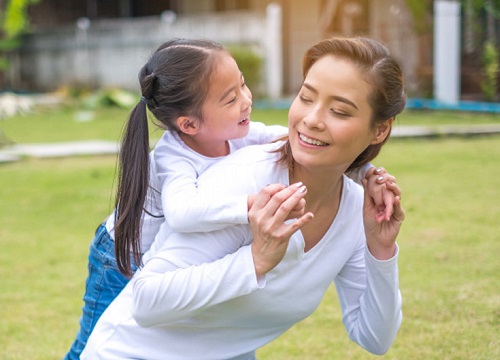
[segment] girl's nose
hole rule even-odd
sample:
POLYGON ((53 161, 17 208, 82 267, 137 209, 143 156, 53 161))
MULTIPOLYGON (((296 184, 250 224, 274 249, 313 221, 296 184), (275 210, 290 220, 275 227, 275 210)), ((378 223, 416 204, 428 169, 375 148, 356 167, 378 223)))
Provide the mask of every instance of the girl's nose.
POLYGON ((243 109, 246 110, 250 107, 252 106, 252 95, 250 91, 244 91, 243 94, 243 109))

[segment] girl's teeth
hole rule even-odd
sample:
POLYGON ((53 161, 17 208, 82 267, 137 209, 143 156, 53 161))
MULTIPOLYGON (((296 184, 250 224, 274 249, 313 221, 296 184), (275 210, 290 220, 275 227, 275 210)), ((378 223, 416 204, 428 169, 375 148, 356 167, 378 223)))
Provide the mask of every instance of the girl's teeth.
POLYGON ((326 146, 327 144, 318 140, 311 139, 302 134, 299 135, 299 136, 302 141, 312 145, 321 146, 326 146))

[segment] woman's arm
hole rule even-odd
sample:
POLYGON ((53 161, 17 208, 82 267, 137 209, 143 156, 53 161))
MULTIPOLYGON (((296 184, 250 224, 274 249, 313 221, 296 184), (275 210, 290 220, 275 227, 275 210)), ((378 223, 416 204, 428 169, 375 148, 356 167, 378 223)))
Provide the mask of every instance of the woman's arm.
POLYGON ((394 340, 402 320, 402 302, 399 287, 399 281, 397 263, 397 251, 393 258, 383 261, 375 259, 363 245, 349 261, 335 280, 336 287, 343 315, 343 323, 351 339, 369 352, 380 355, 388 351, 394 340))
POLYGON ((189 317, 207 308, 228 300, 248 294, 265 284, 265 274, 279 262, 286 251, 286 246, 291 235, 311 219, 310 213, 290 223, 284 223, 288 212, 301 200, 305 194, 301 187, 293 186, 285 188, 278 184, 266 186, 259 192, 251 212, 252 234, 246 225, 228 227, 218 231, 198 233, 174 233, 163 243, 163 247, 152 256, 141 271, 137 273, 133 280, 133 316, 141 326, 156 326, 189 317))
POLYGON ((375 354, 381 354, 386 353, 393 342, 402 320, 401 300, 397 262, 398 250, 396 239, 405 216, 400 200, 401 192, 398 186, 393 182, 388 183, 387 189, 393 193, 393 212, 388 221, 379 221, 380 211, 377 207, 372 197, 368 196, 367 185, 367 180, 364 180, 363 224, 365 230, 360 234, 363 238, 358 249, 345 266, 335 281, 343 314, 343 321, 351 339, 367 350, 375 354))
MULTIPOLYGON (((169 238, 168 242, 183 243, 188 245, 188 249, 176 249, 171 247, 155 255, 136 276, 133 280, 133 304, 132 313, 138 324, 144 327, 159 326, 194 316, 200 311, 228 300, 245 295, 259 288, 259 284, 256 277, 251 253, 249 246, 243 246, 236 251, 219 259, 212 259, 219 254, 200 244, 196 246, 207 251, 199 251, 190 245, 199 243, 196 238, 190 238, 190 234, 184 234, 189 238, 175 239, 169 238), (185 263, 183 259, 190 260, 185 263)), ((211 239, 205 238, 201 240, 206 244, 212 244, 211 239)), ((229 244, 231 240, 224 237, 224 242, 229 244)))

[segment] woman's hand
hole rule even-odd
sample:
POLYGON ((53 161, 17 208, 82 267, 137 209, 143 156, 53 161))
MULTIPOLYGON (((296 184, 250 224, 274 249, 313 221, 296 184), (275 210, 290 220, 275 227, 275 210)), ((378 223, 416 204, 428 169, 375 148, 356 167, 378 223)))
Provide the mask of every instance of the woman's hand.
POLYGON ((313 214, 309 213, 303 214, 295 220, 285 223, 286 220, 291 218, 290 215, 294 210, 301 207, 300 203, 305 204, 303 198, 307 192, 306 187, 299 183, 283 188, 283 185, 277 184, 268 185, 257 194, 249 211, 249 219, 253 234, 252 251, 257 278, 263 276, 277 265, 285 255, 290 237, 298 230, 313 218, 313 214))
POLYGON ((395 183, 391 182, 385 183, 387 191, 392 192, 392 196, 383 196, 385 202, 392 197, 393 201, 390 203, 384 203, 386 207, 391 207, 391 213, 389 219, 380 221, 381 213, 380 207, 376 205, 374 198, 369 195, 368 186, 368 180, 365 178, 363 182, 365 193, 364 198, 363 217, 368 249, 373 256, 380 260, 385 260, 394 256, 396 238, 399 232, 401 225, 405 218, 405 212, 401 204, 401 191, 395 183))
POLYGON ((367 181, 367 185, 365 185, 365 193, 368 193, 376 207, 376 218, 377 222, 390 221, 392 215, 394 210, 393 207, 394 200, 396 196, 401 196, 401 191, 397 185, 395 177, 390 174, 382 167, 373 167, 368 170, 365 176, 365 180, 367 181))
MULTIPOLYGON (((291 211, 287 217, 287 220, 292 219, 298 218, 304 215, 305 209, 305 201, 302 197, 299 201, 291 211)), ((253 195, 248 195, 247 200, 248 212, 249 212, 258 194, 251 194, 253 195)), ((275 190, 277 191, 285 189, 287 187, 286 185, 278 184, 274 184, 275 190)), ((295 183, 294 185, 290 185, 293 186, 297 186, 295 183)))

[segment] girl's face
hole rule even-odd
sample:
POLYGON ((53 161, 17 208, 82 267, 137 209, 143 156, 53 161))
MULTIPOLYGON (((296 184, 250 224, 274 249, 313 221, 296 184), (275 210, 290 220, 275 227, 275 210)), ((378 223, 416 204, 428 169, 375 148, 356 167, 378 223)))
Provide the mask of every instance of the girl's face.
POLYGON ((252 95, 245 83, 244 78, 235 61, 229 53, 222 53, 217 65, 210 78, 209 90, 202 108, 203 119, 200 124, 200 128, 197 136, 204 139, 209 142, 217 142, 244 137, 248 134, 252 101, 252 95))
POLYGON ((378 130, 371 127, 372 110, 368 100, 372 88, 352 62, 331 56, 324 56, 312 65, 297 96, 291 106, 289 113, 289 138, 294 159, 298 166, 311 167, 330 168, 344 172, 363 150, 371 144, 379 141, 378 130))

